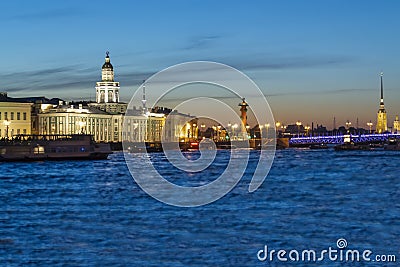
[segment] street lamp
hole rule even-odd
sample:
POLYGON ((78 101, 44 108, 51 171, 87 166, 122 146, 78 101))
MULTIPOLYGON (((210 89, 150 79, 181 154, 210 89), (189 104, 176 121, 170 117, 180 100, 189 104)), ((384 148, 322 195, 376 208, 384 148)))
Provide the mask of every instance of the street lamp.
POLYGON ((373 124, 370 119, 370 122, 367 123, 367 126, 369 126, 369 132, 371 135, 372 129, 373 124))
POLYGON ((250 126, 248 125, 246 125, 246 133, 247 137, 246 135, 247 139, 250 139, 250 131, 249 133, 250 126))
POLYGON ((220 125, 218 125, 217 128, 217 141, 220 141, 221 137, 221 130, 222 126, 220 125))
POLYGON ((233 138, 237 137, 235 136, 236 128, 238 128, 238 124, 236 123, 230 127, 232 127, 232 130, 233 138))
POLYGON ((197 124, 195 123, 193 123, 192 126, 192 132, 191 130, 192 135, 192 139, 195 138, 196 133, 197 131, 196 126, 197 128, 197 124))
POLYGON ((6 129, 6 139, 8 139, 9 125, 10 127, 11 122, 11 120, 10 122, 7 118, 7 120, 4 120, 3 124, 5 125, 6 129))
POLYGON ((280 134, 280 130, 278 129, 280 129, 282 125, 281 122, 277 121, 275 124, 276 128, 276 134, 278 138, 280 134))
POLYGON ((263 133, 262 135, 263 130, 261 129, 263 129, 263 125, 259 125, 260 139, 262 139, 263 133))
POLYGON ((348 119, 346 122, 346 125, 348 133, 349 133, 350 129, 349 129, 351 125, 351 123, 348 119))
POLYGON ((203 123, 200 125, 201 129, 201 136, 204 140, 205 137, 204 128, 207 126, 203 123))
POLYGON ((266 131, 266 137, 268 137, 269 129, 270 125, 268 122, 266 125, 265 123, 266 131))
POLYGON ((217 127, 215 126, 216 125, 212 126, 213 132, 213 140, 216 141, 217 139, 217 131, 216 133, 217 127))
POLYGON ((307 125, 306 127, 305 125, 306 135, 308 136, 309 135, 309 131, 311 127, 307 125))
POLYGON ((299 133, 300 127, 302 124, 302 122, 301 121, 297 121, 296 123, 298 130, 298 136, 299 138, 299 133))

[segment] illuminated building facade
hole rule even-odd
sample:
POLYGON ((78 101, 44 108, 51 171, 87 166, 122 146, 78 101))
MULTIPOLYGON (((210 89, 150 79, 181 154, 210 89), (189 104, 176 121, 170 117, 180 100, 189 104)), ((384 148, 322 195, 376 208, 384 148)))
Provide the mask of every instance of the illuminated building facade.
POLYGON ((400 124, 399 117, 397 114, 393 123, 393 132, 398 133, 400 133, 400 124))
POLYGON ((31 134, 31 113, 33 104, 29 103, 21 102, 12 98, 8 98, 6 93, 0 93, 0 138, 10 138, 14 135, 21 134, 31 134))
POLYGON ((383 87, 383 73, 381 73, 380 78, 380 91, 381 95, 380 100, 380 107, 377 114, 376 133, 383 133, 387 131, 388 130, 387 125, 387 114, 384 106, 383 87))
POLYGON ((127 104, 119 102, 119 82, 114 82, 114 70, 107 51, 105 61, 102 67, 101 81, 96 83, 96 102, 66 103, 60 99, 56 98, 50 100, 42 97, 21 98, 19 102, 17 98, 9 99, 5 93, 0 94, 0 138, 17 134, 29 134, 60 135, 85 133, 93 135, 95 142, 121 142, 125 140, 135 142, 161 142, 164 134, 167 140, 185 142, 197 139, 198 135, 197 119, 192 116, 179 113, 170 109, 157 107, 152 109, 145 108, 145 97, 143 101, 143 108, 134 109, 127 112, 127 104), (123 129, 124 120, 127 128, 123 129), (169 127, 164 127, 167 121, 169 127), (166 120, 167 116, 171 119, 166 120))
POLYGON ((198 128, 197 119, 192 116, 184 114, 165 108, 156 107, 150 112, 143 114, 142 110, 129 109, 125 117, 125 122, 123 133, 123 140, 130 142, 159 142, 163 141, 172 142, 187 142, 198 139, 198 128))
POLYGON ((160 142, 165 121, 167 115, 164 109, 150 112, 145 112, 141 109, 133 109, 126 113, 127 108, 127 104, 119 102, 119 83, 114 81, 114 70, 107 51, 105 62, 102 67, 102 81, 96 83, 96 103, 77 103, 65 104, 62 100, 57 104, 39 104, 37 110, 37 134, 76 134, 83 133, 93 135, 95 141, 100 142, 121 142, 125 140, 136 142, 160 142), (123 131, 124 118, 127 128, 123 131))
POLYGON ((121 142, 124 140, 128 140, 136 142, 142 141, 153 142, 160 142, 165 119, 164 114, 155 114, 151 113, 146 116, 139 114, 133 114, 126 116, 122 114, 110 114, 97 108, 80 105, 58 105, 51 107, 45 104, 38 115, 39 129, 39 134, 78 134, 83 133, 93 135, 95 141, 100 142, 121 142), (124 117, 129 128, 128 132, 122 130, 124 117))
POLYGON ((75 134, 84 133, 93 135, 94 139, 99 142, 118 142, 122 140, 121 133, 122 119, 123 115, 119 114, 113 115, 92 107, 84 106, 81 104, 77 105, 65 105, 64 104, 53 106, 43 105, 39 114, 38 112, 38 124, 39 134, 75 134))
POLYGON ((101 81, 96 83, 96 103, 119 103, 119 90, 120 89, 119 82, 114 82, 114 72, 113 67, 110 61, 109 52, 106 52, 105 62, 102 67, 102 77, 101 81))
POLYGON ((127 103, 121 103, 119 97, 120 84, 114 80, 114 71, 113 66, 110 61, 109 53, 107 50, 104 64, 102 65, 101 76, 101 81, 97 82, 95 87, 96 91, 96 102, 87 104, 92 107, 94 107, 107 112, 111 114, 125 114, 127 107, 127 103))

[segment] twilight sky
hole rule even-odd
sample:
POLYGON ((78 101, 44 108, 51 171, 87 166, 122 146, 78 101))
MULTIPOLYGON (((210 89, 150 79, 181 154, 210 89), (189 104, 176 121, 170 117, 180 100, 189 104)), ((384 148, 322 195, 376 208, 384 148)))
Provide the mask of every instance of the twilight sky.
POLYGON ((100 68, 104 61, 104 52, 109 50, 117 81, 121 81, 121 96, 127 102, 142 80, 165 68, 178 63, 196 60, 210 60, 230 65, 245 73, 254 80, 267 97, 276 120, 292 123, 299 119, 305 124, 322 123, 331 128, 334 115, 338 125, 342 125, 347 119, 355 123, 357 116, 361 126, 366 127, 365 123, 371 119, 375 123, 379 102, 379 71, 385 72, 385 101, 390 127, 396 114, 400 114, 400 18, 400 1, 376 1, 183 1, 10 1, 2 3, 2 14, 0 21, 2 36, 1 40, 0 91, 6 91, 13 97, 32 96, 61 97, 67 100, 94 99, 96 81, 100 80, 100 68))

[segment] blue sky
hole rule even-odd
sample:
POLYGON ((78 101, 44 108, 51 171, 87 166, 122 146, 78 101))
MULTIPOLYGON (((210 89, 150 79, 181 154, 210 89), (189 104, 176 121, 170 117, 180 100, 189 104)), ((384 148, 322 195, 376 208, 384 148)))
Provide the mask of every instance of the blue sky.
POLYGON ((325 124, 331 128, 334 115, 339 125, 348 120, 355 121, 358 116, 361 127, 369 120, 375 121, 379 102, 379 71, 385 71, 385 100, 390 122, 400 113, 400 49, 399 20, 400 2, 394 1, 136 1, 11 1, 2 3, 1 37, 0 91, 8 91, 10 96, 36 96, 59 97, 69 100, 94 98, 94 85, 99 79, 105 51, 109 50, 116 74, 116 79, 121 82, 121 95, 127 102, 141 80, 171 65, 194 60, 209 60, 228 64, 242 71, 255 81, 266 95, 274 113, 275 119, 289 123, 300 119, 305 124, 313 122, 325 124))

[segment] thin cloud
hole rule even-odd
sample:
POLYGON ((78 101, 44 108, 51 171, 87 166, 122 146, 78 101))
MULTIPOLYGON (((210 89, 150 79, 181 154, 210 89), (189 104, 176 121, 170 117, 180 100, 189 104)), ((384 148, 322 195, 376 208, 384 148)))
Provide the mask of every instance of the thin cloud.
MULTIPOLYGON (((0 85, 3 90, 16 93, 22 96, 28 92, 47 92, 60 95, 69 94, 64 89, 76 90, 79 94, 84 94, 94 89, 95 84, 100 78, 100 71, 98 67, 87 67, 80 65, 65 66, 50 68, 44 68, 38 70, 0 74, 0 85)), ((310 57, 262 58, 258 57, 257 61, 253 62, 237 58, 233 60, 230 57, 231 62, 223 60, 218 61, 228 64, 242 71, 261 70, 287 69, 298 68, 307 68, 345 64, 352 61, 352 58, 336 56, 314 56, 310 57), (261 61, 266 63, 257 63, 261 61)), ((132 87, 136 87, 155 73, 157 71, 132 71, 127 68, 121 70, 116 72, 116 80, 121 83, 122 88, 132 87)), ((335 89, 331 90, 326 90, 303 92, 278 92, 265 95, 268 97, 275 97, 288 95, 327 94, 342 94, 350 92, 362 92, 376 90, 374 89, 335 89)), ((214 36, 209 36, 202 39, 208 40, 212 40, 220 37, 214 36)), ((216 70, 209 68, 200 71, 209 71, 213 72, 216 70)), ((242 56, 241 58, 247 58, 242 56)))
POLYGON ((14 20, 26 21, 39 20, 46 20, 63 18, 67 18, 81 15, 82 11, 78 9, 69 7, 64 8, 50 9, 38 11, 33 12, 23 13, 9 17, 9 19, 14 20))
POLYGON ((357 88, 351 88, 347 89, 336 89, 324 90, 312 91, 292 92, 287 92, 277 93, 265 94, 266 97, 288 96, 307 95, 326 95, 343 94, 363 92, 370 92, 375 90, 377 89, 357 88))
MULTIPOLYGON (((48 68, 38 70, 21 72, 8 73, 0 74, 1 88, 5 91, 21 96, 25 96, 27 93, 32 94, 32 92, 49 93, 58 94, 61 96, 68 95, 70 91, 65 91, 65 89, 76 90, 78 94, 93 90, 96 82, 100 80, 99 68, 85 68, 79 65, 71 65, 71 66, 48 68)), ((136 86, 142 83, 143 80, 155 73, 153 72, 139 72, 128 72, 116 73, 116 80, 120 82, 123 87, 132 86, 136 86)))
POLYGON ((322 67, 337 66, 353 62, 355 58, 344 56, 326 55, 328 56, 298 56, 277 58, 275 57, 262 57, 262 58, 254 56, 255 57, 248 56, 245 58, 254 58, 254 61, 244 60, 238 60, 226 59, 222 61, 240 70, 272 70, 295 69, 322 67))
POLYGON ((183 47, 183 49, 188 50, 194 50, 207 48, 211 46, 217 40, 221 38, 221 36, 217 35, 209 35, 205 36, 202 36, 194 37, 190 40, 189 41, 187 45, 183 47))
POLYGON ((26 78, 39 76, 56 74, 61 73, 61 74, 70 72, 75 70, 78 66, 79 65, 72 65, 70 66, 65 66, 61 67, 49 68, 38 70, 31 71, 17 72, 10 73, 0 74, 0 79, 2 80, 6 80, 8 79, 13 80, 17 80, 21 78, 26 78))

